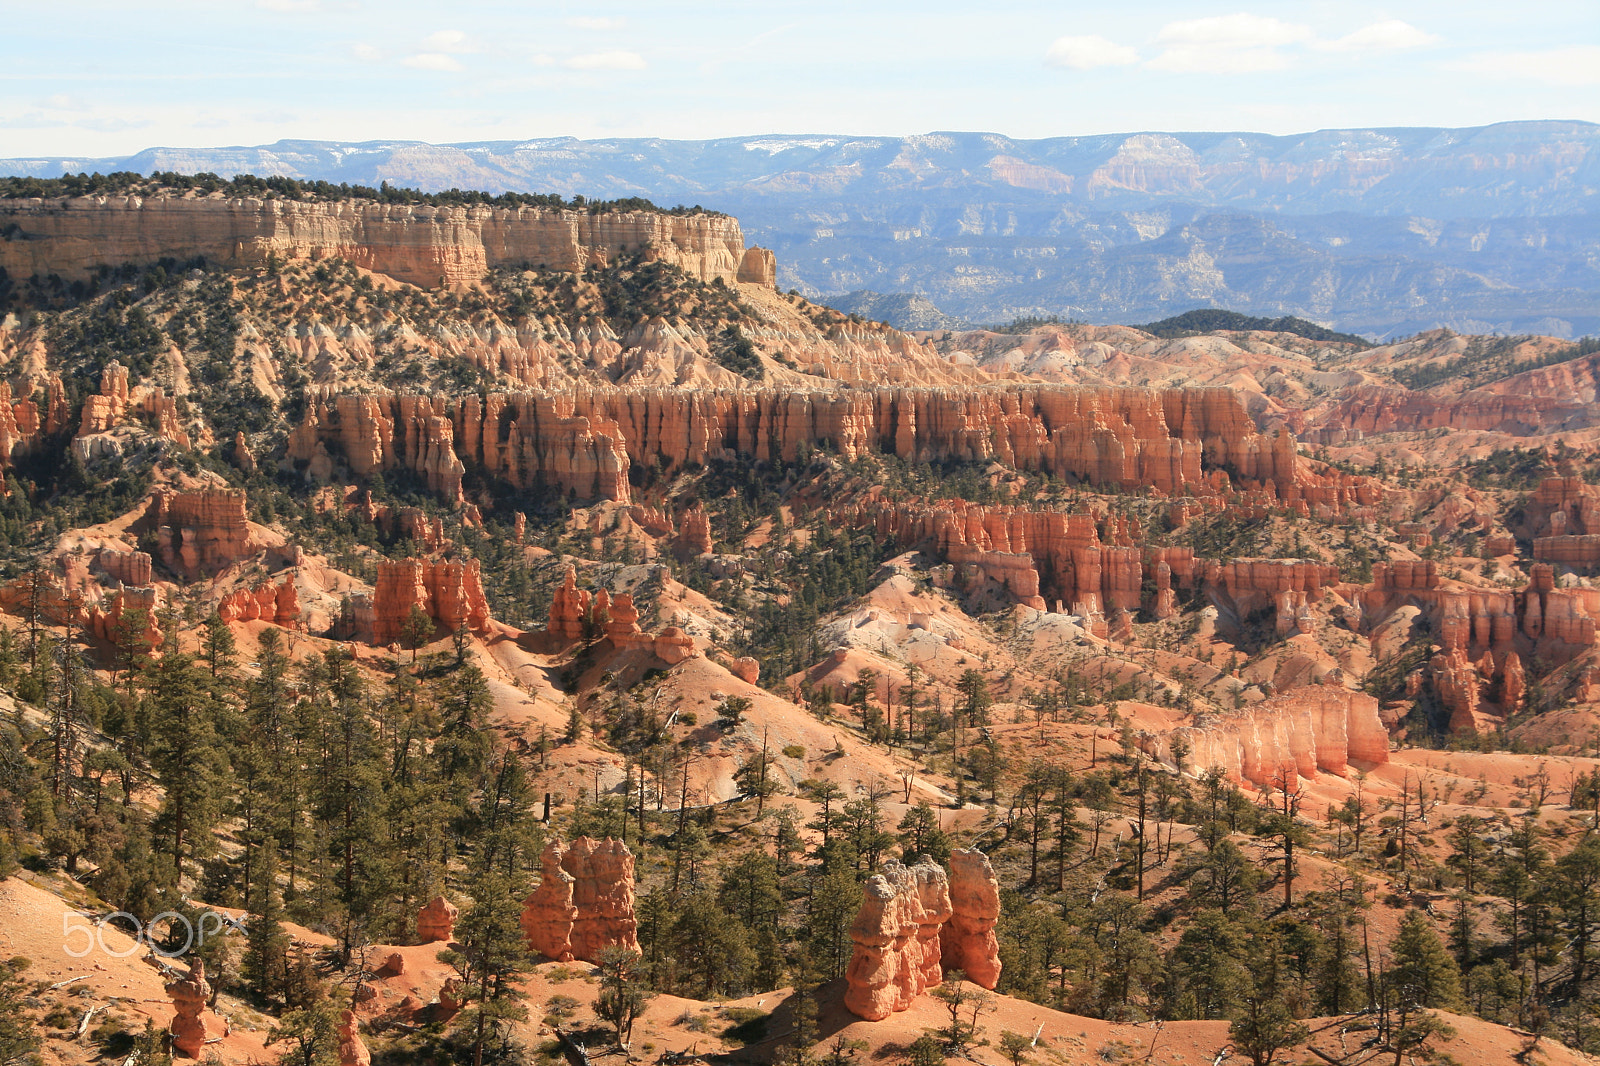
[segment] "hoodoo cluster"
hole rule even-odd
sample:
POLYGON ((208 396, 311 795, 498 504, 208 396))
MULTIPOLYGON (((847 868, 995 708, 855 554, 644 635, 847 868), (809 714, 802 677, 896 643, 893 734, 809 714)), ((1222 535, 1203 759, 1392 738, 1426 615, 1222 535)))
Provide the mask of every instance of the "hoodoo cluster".
POLYGON ((945 973, 958 970, 975 983, 993 990, 1000 975, 999 946, 993 931, 1000 914, 999 887, 988 860, 980 851, 953 852, 949 871, 927 860, 910 867, 891 861, 865 884, 863 903, 849 931, 855 947, 846 975, 845 1005, 854 1015, 877 1022, 908 1008, 919 994, 942 983, 945 973))

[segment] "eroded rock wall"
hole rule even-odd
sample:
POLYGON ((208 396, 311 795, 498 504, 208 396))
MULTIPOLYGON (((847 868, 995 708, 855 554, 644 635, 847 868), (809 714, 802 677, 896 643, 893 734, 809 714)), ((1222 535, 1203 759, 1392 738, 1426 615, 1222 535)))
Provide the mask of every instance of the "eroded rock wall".
POLYGON ((478 561, 405 560, 379 560, 373 599, 373 643, 381 646, 400 640, 407 617, 415 606, 447 630, 453 631, 463 626, 475 631, 482 630, 488 623, 489 611, 482 587, 478 561))
POLYGON ((801 390, 577 389, 553 392, 494 393, 457 399, 389 394, 316 396, 290 439, 289 459, 313 477, 329 478, 337 458, 357 477, 398 466, 419 472, 440 492, 458 492, 463 459, 524 488, 541 481, 584 497, 628 501, 628 467, 636 462, 669 468, 733 455, 793 461, 804 451, 828 445, 848 459, 877 450, 917 463, 937 460, 998 461, 1012 467, 1128 489, 1145 486, 1172 495, 1212 495, 1232 485, 1257 488, 1267 500, 1305 504, 1312 496, 1333 506, 1374 497, 1377 490, 1362 479, 1336 479, 1301 471, 1290 434, 1260 435, 1234 392, 1217 388, 1148 389, 1047 386, 985 386, 968 388, 904 388, 801 390))
POLYGON ((1328 686, 1311 686, 1292 690, 1235 713, 1203 718, 1193 725, 1165 733, 1142 735, 1141 744, 1153 757, 1175 765, 1171 750, 1172 737, 1182 736, 1189 747, 1185 765, 1198 771, 1220 766, 1233 781, 1269 790, 1323 772, 1346 777, 1351 760, 1377 765, 1388 761, 1388 734, 1378 715, 1378 701, 1369 695, 1328 686))

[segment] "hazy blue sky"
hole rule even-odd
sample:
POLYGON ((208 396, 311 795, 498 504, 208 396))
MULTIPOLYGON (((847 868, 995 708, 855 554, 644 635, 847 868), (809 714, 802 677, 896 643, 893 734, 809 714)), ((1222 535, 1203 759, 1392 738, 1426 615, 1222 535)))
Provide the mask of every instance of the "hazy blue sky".
POLYGON ((1150 129, 1246 129, 1283 133, 1335 126, 1464 125, 1534 117, 1600 120, 1600 6, 1593 0, 1330 2, 965 2, 801 2, 431 3, 361 0, 79 1, 60 8, 0 0, 0 156, 119 154, 154 145, 190 146, 261 143, 281 138, 458 140, 630 136, 697 138, 772 132, 916 133, 937 130, 984 130, 1029 137, 1150 129))

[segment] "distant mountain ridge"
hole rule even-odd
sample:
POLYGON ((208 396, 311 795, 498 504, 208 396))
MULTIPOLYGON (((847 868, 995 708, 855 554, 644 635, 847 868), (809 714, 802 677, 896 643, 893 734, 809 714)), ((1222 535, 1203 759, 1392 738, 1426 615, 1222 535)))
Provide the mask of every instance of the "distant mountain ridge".
POLYGON ((399 141, 353 143, 293 141, 254 147, 150 149, 129 157, 0 159, 0 174, 54 176, 64 171, 121 170, 272 174, 374 185, 384 181, 435 191, 454 187, 694 203, 737 215, 750 238, 777 251, 780 283, 814 295, 866 290, 923 295, 948 316, 994 323, 1025 315, 1060 315, 1100 321, 1151 321, 1198 306, 1228 306, 1255 315, 1303 317, 1335 328, 1381 337, 1442 325, 1464 330, 1584 334, 1600 327, 1600 125, 1550 121, 1463 128, 1328 130, 1288 137, 1249 133, 1145 133, 1025 140, 984 133, 939 133, 909 137, 770 135, 699 141, 558 138, 437 145, 399 141))

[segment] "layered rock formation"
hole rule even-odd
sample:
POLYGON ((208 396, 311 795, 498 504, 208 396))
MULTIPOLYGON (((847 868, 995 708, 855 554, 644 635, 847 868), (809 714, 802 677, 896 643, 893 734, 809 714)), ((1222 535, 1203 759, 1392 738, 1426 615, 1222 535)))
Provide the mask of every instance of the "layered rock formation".
POLYGON ((591 597, 589 591, 576 588, 576 569, 569 565, 565 571, 564 584, 553 593, 545 632, 560 641, 569 642, 581 640, 585 635, 585 623, 591 621, 591 597))
POLYGON ((1312 686, 1290 690, 1237 713, 1198 719, 1194 725, 1158 735, 1142 735, 1140 745, 1155 758, 1176 766, 1171 750, 1172 738, 1182 736, 1189 749, 1185 765, 1200 771, 1220 766, 1232 781, 1265 790, 1324 772, 1345 777, 1351 760, 1376 765, 1388 762, 1388 734, 1378 714, 1378 702, 1369 695, 1328 686, 1312 686))
POLYGON ((1117 544, 1104 544, 1099 533, 1100 519, 1094 515, 975 505, 961 500, 944 500, 933 503, 886 503, 875 496, 839 515, 844 522, 869 528, 903 546, 921 545, 976 576, 996 581, 1022 602, 1041 610, 1054 606, 1084 618, 1089 629, 1104 638, 1108 632, 1107 615, 1119 610, 1137 611, 1142 605, 1144 579, 1165 575, 1169 606, 1172 577, 1189 588, 1196 569, 1190 548, 1139 549, 1131 546, 1139 531, 1112 523, 1117 544))
POLYGON ((1202 583, 1218 603, 1242 617, 1259 608, 1274 607, 1279 637, 1314 629, 1313 605, 1324 589, 1339 583, 1339 572, 1335 566, 1307 560, 1257 559, 1223 563, 1195 561, 1191 549, 1178 547, 1139 548, 1140 530, 1123 519, 1003 506, 982 506, 959 500, 887 503, 874 492, 859 504, 840 512, 841 521, 868 527, 904 546, 923 546, 976 577, 988 578, 1007 589, 1018 601, 1038 609, 1066 610, 1084 619, 1086 628, 1101 638, 1112 634, 1111 619, 1145 608, 1162 618, 1175 612, 1174 578, 1182 589, 1202 583), (1114 543, 1106 544, 1099 533, 1103 523, 1114 543), (1146 596, 1146 581, 1155 592, 1146 596))
POLYGON ((149 554, 141 551, 123 551, 115 549, 101 548, 96 555, 96 563, 110 579, 125 585, 147 586, 152 582, 153 560, 149 554))
POLYGON ((552 959, 597 962, 602 951, 609 946, 638 951, 634 906, 634 858, 624 843, 608 838, 604 842, 578 836, 569 847, 552 838, 541 855, 542 882, 524 902, 521 926, 531 949, 552 959))
POLYGON ((0 475, 12 466, 15 458, 34 444, 41 432, 40 418, 37 404, 32 399, 25 396, 13 399, 11 383, 0 380, 0 475))
POLYGON ((225 490, 205 490, 185 493, 162 488, 153 495, 143 522, 156 532, 159 558, 169 570, 188 579, 212 575, 253 554, 258 549, 251 541, 244 493, 225 490))
POLYGON ((475 559, 466 562, 407 559, 379 561, 373 599, 373 643, 382 646, 392 644, 400 638, 406 621, 413 607, 419 608, 430 618, 452 632, 464 626, 473 631, 482 631, 489 622, 489 612, 481 582, 479 561, 475 559))
POLYGON ((1526 526, 1528 534, 1533 538, 1600 534, 1600 486, 1589 485, 1578 477, 1543 478, 1526 506, 1526 526))
POLYGON ((453 934, 453 929, 459 913, 458 909, 441 895, 433 899, 420 910, 417 916, 417 936, 422 943, 436 942, 448 942, 453 934))
POLYGON ((162 601, 158 589, 154 587, 138 588, 129 587, 110 592, 100 603, 87 606, 87 620, 89 630, 106 643, 124 647, 130 638, 141 652, 160 647, 165 638, 157 621, 157 613, 162 601), (137 632, 124 633, 124 616, 136 612, 142 612, 137 632))
POLYGON ((1410 604, 1425 612, 1442 648, 1429 665, 1429 674, 1456 723, 1464 732, 1472 722, 1480 730, 1487 727, 1485 703, 1500 702, 1499 714, 1505 714, 1521 697, 1526 685, 1523 661, 1535 655, 1554 665, 1564 664, 1596 643, 1596 620, 1600 618, 1600 590, 1581 587, 1557 588, 1553 564, 1539 561, 1531 566, 1529 585, 1523 590, 1445 587, 1433 561, 1416 560, 1376 565, 1372 584, 1349 591, 1367 622, 1374 624, 1410 604), (1511 703, 1505 704, 1505 692, 1511 692, 1511 703))
POLYGON ((987 856, 976 850, 954 851, 949 859, 951 915, 940 931, 944 971, 960 969, 969 980, 991 991, 996 987, 1002 967, 994 927, 1000 915, 999 886, 987 856))
POLYGON ((926 861, 910 868, 890 860, 881 873, 871 876, 864 887, 863 904, 849 931, 855 948, 846 973, 845 1007, 868 1021, 882 1020, 909 1007, 916 996, 942 982, 940 929, 952 914, 948 875, 942 867, 926 861))
POLYGON ((298 469, 325 480, 339 458, 356 477, 398 467, 420 473, 436 491, 457 494, 464 462, 525 489, 540 483, 584 497, 628 501, 628 471, 632 462, 674 467, 733 455, 794 461, 802 450, 830 446, 847 458, 878 450, 911 461, 986 460, 1125 490, 1146 487, 1168 495, 1212 495, 1233 484, 1261 491, 1268 500, 1331 510, 1376 501, 1379 490, 1364 479, 1310 473, 1297 463, 1294 439, 1285 431, 1260 435, 1234 392, 1218 388, 1159 389, 989 386, 960 389, 879 388, 825 391, 577 389, 550 393, 493 393, 456 399, 393 394, 316 396, 290 439, 289 458, 298 469))
POLYGON ((1551 399, 1501 394, 1479 389, 1460 396, 1441 397, 1425 392, 1372 385, 1348 390, 1339 403, 1319 415, 1316 426, 1305 430, 1302 437, 1309 443, 1336 444, 1384 433, 1407 432, 1413 433, 1442 428, 1458 431, 1489 431, 1524 436, 1556 427, 1573 416, 1586 413, 1584 403, 1555 404, 1551 399))
POLYGON ((169 1027, 173 1048, 185 1056, 198 1059, 209 1035, 207 1023, 203 1016, 211 994, 211 986, 206 979, 204 961, 195 956, 188 977, 174 980, 166 984, 164 990, 173 1003, 175 1015, 169 1027))
POLYGON ((632 253, 673 264, 699 280, 772 286, 776 278, 771 252, 746 246, 737 219, 715 214, 676 215, 647 211, 597 213, 536 207, 440 206, 346 201, 327 203, 175 195, 83 197, 79 198, 0 200, 0 229, 11 229, 16 237, 0 243, 0 266, 16 279, 55 274, 67 279, 89 276, 97 267, 198 257, 229 268, 262 266, 269 260, 320 260, 334 258, 423 287, 472 283, 496 266, 529 266, 576 273, 632 253))
POLYGON ((714 545, 708 515, 702 503, 698 501, 682 516, 679 532, 674 542, 675 549, 684 557, 691 558, 712 552, 714 545))
POLYGON ((668 626, 656 635, 652 643, 653 654, 669 665, 677 665, 699 655, 699 651, 692 637, 680 628, 675 626, 668 626))

